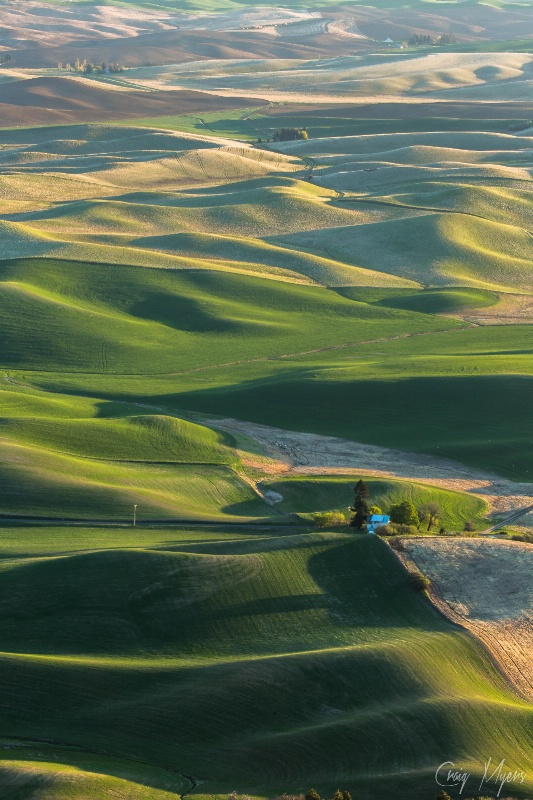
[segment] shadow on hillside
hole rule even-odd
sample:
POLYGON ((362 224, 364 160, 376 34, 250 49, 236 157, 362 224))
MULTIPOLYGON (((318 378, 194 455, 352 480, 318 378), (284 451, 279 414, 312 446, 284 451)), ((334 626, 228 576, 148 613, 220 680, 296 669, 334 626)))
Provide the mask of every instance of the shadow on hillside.
POLYGON ((288 549, 292 551, 309 548, 328 547, 332 544, 331 540, 324 539, 322 534, 292 531, 285 528, 281 531, 273 530, 271 525, 268 531, 262 530, 256 533, 247 531, 247 536, 254 537, 243 541, 236 540, 186 544, 169 542, 152 549, 160 551, 179 552, 219 555, 238 555, 255 554, 279 551, 288 549))
POLYGON ((143 299, 128 309, 131 315, 165 325, 176 329, 193 333, 216 332, 221 334, 238 331, 243 326, 208 312, 204 305, 189 297, 174 295, 162 292, 146 292, 143 299))
POLYGON ((381 628, 403 628, 414 626, 423 630, 445 630, 450 628, 435 613, 431 605, 409 585, 405 570, 386 545, 379 538, 369 535, 354 534, 353 539, 322 551, 311 557, 308 564, 309 573, 325 594, 330 596, 332 620, 335 625, 381 628))

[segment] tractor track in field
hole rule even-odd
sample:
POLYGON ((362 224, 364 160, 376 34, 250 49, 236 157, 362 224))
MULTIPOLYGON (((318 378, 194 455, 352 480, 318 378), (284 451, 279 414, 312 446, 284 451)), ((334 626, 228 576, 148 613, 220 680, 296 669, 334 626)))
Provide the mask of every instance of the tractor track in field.
MULTIPOLYGON (((260 520, 256 519, 240 521, 212 520, 203 521, 198 519, 163 519, 141 518, 138 515, 135 527, 142 528, 153 526, 157 528, 212 528, 233 529, 237 528, 252 529, 256 531, 291 531, 297 533, 306 533, 310 529, 304 524, 289 523, 267 519, 260 520)), ((7 514, 0 514, 0 523, 21 523, 49 525, 60 527, 66 526, 73 527, 119 527, 130 528, 134 527, 131 519, 118 518, 114 519, 43 516, 7 514)))
MULTIPOLYGON (((346 349, 363 345, 376 344, 392 341, 441 334, 451 333, 463 329, 480 327, 477 323, 470 321, 464 321, 464 326, 407 333, 361 341, 361 340, 307 350, 270 356, 265 356, 215 364, 210 364, 190 369, 164 373, 154 373, 153 377, 162 376, 167 376, 171 377, 196 373, 207 370, 218 369, 246 364, 275 362, 279 360, 295 358, 325 352, 346 349)), ((0 367, 0 370, 4 372, 6 382, 22 386, 31 386, 31 384, 18 382, 11 378, 5 368, 0 367)), ((65 371, 64 374, 89 375, 101 375, 101 372, 87 372, 79 371, 71 372, 65 371)), ((57 374, 52 370, 39 370, 39 374, 57 374)), ((121 373, 122 376, 138 376, 138 373, 121 373)), ((107 363, 104 351, 102 351, 102 364, 107 363)))
MULTIPOLYGON (((198 367, 192 369, 169 373, 164 373, 165 375, 176 376, 195 373, 211 369, 217 369, 254 363, 274 362, 279 360, 295 358, 325 352, 345 349, 365 345, 438 334, 450 333, 462 329, 461 327, 455 327, 453 328, 437 329, 429 331, 414 332, 379 338, 369 340, 349 342, 335 345, 273 356, 267 356, 255 358, 198 367)), ((478 327, 477 323, 469 322, 464 324, 464 328, 478 327)), ((85 374, 96 374, 94 373, 82 373, 85 374)))

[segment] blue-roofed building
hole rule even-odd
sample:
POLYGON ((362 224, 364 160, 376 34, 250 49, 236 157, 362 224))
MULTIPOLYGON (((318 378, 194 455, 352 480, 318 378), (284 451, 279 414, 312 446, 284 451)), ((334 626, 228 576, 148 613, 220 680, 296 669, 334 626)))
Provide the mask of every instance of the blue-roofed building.
POLYGON ((387 525, 390 521, 390 516, 386 515, 373 514, 368 516, 367 521, 367 532, 373 534, 374 534, 376 529, 383 525, 387 525))

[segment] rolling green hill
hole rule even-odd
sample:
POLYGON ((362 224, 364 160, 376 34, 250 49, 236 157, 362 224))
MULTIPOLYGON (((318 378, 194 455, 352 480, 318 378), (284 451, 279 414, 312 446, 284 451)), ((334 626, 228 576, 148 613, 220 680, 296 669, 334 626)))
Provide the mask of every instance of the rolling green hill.
MULTIPOLYGON (((221 363, 232 363, 260 357, 267 358, 397 334, 433 329, 435 321, 428 316, 354 302, 326 289, 223 272, 202 270, 167 270, 29 259, 0 262, 0 289, 3 310, 0 331, 3 367, 91 372, 136 373, 178 372, 221 363)), ((455 327, 460 323, 439 321, 439 327, 455 327)))
POLYGON ((110 800, 117 797, 134 797, 143 800, 172 800, 181 792, 189 788, 190 782, 184 777, 166 770, 150 769, 145 766, 141 774, 138 764, 72 748, 63 748, 40 742, 30 742, 11 740, 0 744, 0 781, 3 796, 8 800, 39 796, 45 800, 78 800, 89 797, 93 800, 110 800))
POLYGON ((440 313, 459 314, 464 311, 489 307, 496 305, 501 298, 495 293, 480 289, 466 288, 435 288, 422 290, 402 289, 383 289, 377 288, 372 290, 355 287, 346 287, 338 290, 342 295, 357 300, 408 310, 435 314, 440 313))
POLYGON ((2 513, 7 517, 32 516, 58 519, 131 520, 134 504, 139 504, 139 519, 185 519, 217 521, 224 519, 236 521, 269 516, 269 508, 247 483, 228 466, 199 463, 195 464, 106 461, 61 455, 49 450, 32 446, 13 445, 2 441, 0 448, 2 456, 0 471, 2 478, 2 513))
MULTIPOLYGON (((180 375, 118 376, 26 372, 17 377, 51 392, 79 392, 103 399, 139 400, 179 414, 181 409, 245 419, 291 430, 307 431, 392 447, 439 455, 526 482, 533 471, 530 450, 522 444, 532 439, 530 407, 533 367, 530 325, 474 326, 415 336, 407 334, 341 348, 287 358, 253 360, 248 363, 212 367, 180 375)), ((375 289, 368 298, 375 301, 375 289)))
MULTIPOLYGON (((392 505, 409 499, 418 508, 428 503, 437 503, 443 512, 438 523, 448 530, 463 530, 465 522, 473 520, 485 521, 486 504, 480 498, 468 494, 439 489, 414 482, 395 481, 362 476, 370 491, 371 503, 377 505, 384 513, 388 513, 392 505)), ((338 510, 348 514, 347 502, 352 496, 354 481, 353 476, 304 476, 266 480, 262 483, 269 489, 281 494, 283 500, 275 505, 279 511, 305 513, 320 511, 338 510)))
MULTIPOLYGON (((9 689, 0 700, 5 735, 49 739, 83 749, 115 753, 116 767, 100 764, 100 771, 130 779, 149 787, 162 778, 155 767, 177 770, 202 781, 198 793, 227 792, 227 786, 260 795, 314 786, 331 793, 339 782, 377 800, 395 794, 403 799, 434 790, 434 771, 446 753, 480 776, 487 746, 505 757, 510 767, 529 763, 531 751, 531 707, 510 693, 480 647, 434 612, 426 600, 411 589, 399 564, 383 543, 370 537, 328 533, 207 540, 200 534, 162 532, 159 545, 152 532, 148 548, 137 545, 140 533, 120 532, 120 546, 69 555, 49 552, 48 557, 3 560, 0 571, 4 652, 0 658, 0 672, 9 689), (59 588, 51 597, 50 581, 59 588)), ((48 786, 52 797, 60 797, 65 768, 57 767, 58 754, 41 745, 36 754, 10 750, 2 767, 30 771, 37 783, 45 772, 58 773, 59 786, 48 786)), ((63 751, 60 761, 92 772, 91 758, 63 751)), ((36 540, 31 528, 19 530, 20 541, 36 540)), ((533 777, 528 773, 522 792, 527 795, 533 777)), ((106 789, 111 792, 115 778, 108 777, 106 789)), ((58 536, 52 529, 40 537, 58 536)), ((88 548, 92 532, 85 531, 88 548)))
MULTIPOLYGON (((234 790, 260 799, 317 787, 323 795, 347 787, 355 800, 412 800, 435 795, 435 769, 449 759, 479 778, 489 754, 527 772, 524 785, 512 791, 525 798, 533 793, 533 709, 511 689, 475 640, 437 613, 426 597, 414 591, 394 553, 377 537, 307 530, 313 512, 347 507, 353 496, 353 475, 285 475, 271 471, 262 443, 216 430, 222 416, 454 459, 466 465, 529 482, 533 476, 531 288, 531 137, 452 119, 438 128, 362 123, 356 132, 329 119, 317 130, 336 135, 267 148, 189 132, 120 125, 87 125, 0 131, 0 682, 0 795, 7 800, 172 800, 187 790, 211 800, 234 790), (273 506, 265 489, 282 495, 273 506)), ((304 76, 324 91, 353 92, 377 70, 375 88, 398 66, 393 85, 410 94, 493 82, 525 85, 529 59, 517 53, 499 57, 496 75, 480 57, 440 53, 425 78, 433 54, 395 54, 271 66, 273 84, 295 91, 304 76)), ((385 509, 405 498, 442 505, 442 524, 450 531, 484 519, 485 505, 480 498, 409 481, 368 478, 373 499, 385 509)), ((205 61, 178 68, 143 67, 138 79, 262 86, 265 63, 205 61)))

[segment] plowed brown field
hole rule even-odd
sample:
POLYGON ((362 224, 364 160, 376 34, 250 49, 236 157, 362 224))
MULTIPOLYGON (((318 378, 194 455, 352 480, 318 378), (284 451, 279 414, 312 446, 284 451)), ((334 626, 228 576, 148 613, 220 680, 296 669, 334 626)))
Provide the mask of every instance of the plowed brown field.
POLYGON ((432 580, 432 599, 444 614, 473 633, 491 653, 501 669, 520 694, 533 701, 533 545, 493 539, 456 539, 426 538, 405 540, 407 559, 432 580))

